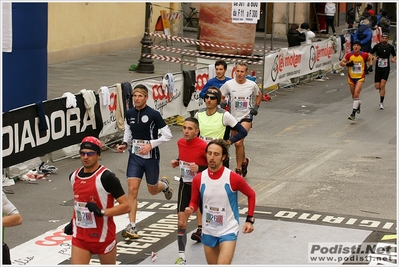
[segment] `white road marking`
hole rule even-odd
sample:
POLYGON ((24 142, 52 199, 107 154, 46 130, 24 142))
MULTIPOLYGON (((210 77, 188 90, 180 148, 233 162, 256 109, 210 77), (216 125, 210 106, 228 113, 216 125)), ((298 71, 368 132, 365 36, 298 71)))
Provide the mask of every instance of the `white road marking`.
MULTIPOLYGON (((70 258, 71 240, 71 236, 63 235, 63 228, 68 224, 66 223, 61 225, 57 228, 49 231, 39 236, 13 248, 10 250, 12 262, 13 265, 30 265, 43 266, 50 265, 52 266, 57 265, 70 258)), ((128 217, 125 213, 124 215, 117 216, 113 217, 116 225, 116 231, 119 232, 125 228, 129 221, 128 217)), ((154 212, 138 211, 137 214, 137 223, 156 213, 154 212)))

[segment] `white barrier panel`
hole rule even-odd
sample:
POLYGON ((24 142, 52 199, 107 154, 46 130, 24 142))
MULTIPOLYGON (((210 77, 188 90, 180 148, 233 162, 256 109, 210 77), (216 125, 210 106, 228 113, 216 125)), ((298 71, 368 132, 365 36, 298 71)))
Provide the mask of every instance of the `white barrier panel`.
POLYGON ((351 42, 351 38, 352 40, 350 33, 346 33, 344 36, 345 40, 345 43, 344 48, 345 54, 350 52, 352 49, 351 42))
POLYGON ((371 46, 372 48, 381 41, 382 34, 382 30, 381 27, 377 27, 376 30, 372 30, 373 33, 371 46))
POLYGON ((180 111, 183 101, 182 95, 183 91, 183 74, 174 74, 174 86, 173 95, 169 95, 167 91, 162 88, 162 80, 156 80, 154 79, 150 80, 146 80, 132 83, 132 89, 138 84, 144 84, 148 88, 149 92, 149 97, 147 103, 149 106, 160 112, 163 118, 166 118, 180 114, 180 111))
POLYGON ((108 87, 109 91, 109 96, 110 100, 109 105, 103 105, 103 96, 99 91, 99 101, 98 105, 100 106, 100 110, 103 123, 103 127, 99 135, 100 138, 109 135, 114 134, 118 132, 118 128, 116 122, 115 113, 117 106, 117 97, 116 86, 108 87))
POLYGON ((334 54, 333 42, 330 40, 323 41, 291 48, 284 48, 277 52, 265 57, 264 74, 264 88, 266 88, 273 85, 287 80, 293 78, 305 75, 313 72, 331 67, 334 63, 338 63, 339 59, 340 45, 340 40, 337 40, 338 46, 337 56, 334 58, 334 54))
MULTIPOLYGON (((196 110, 205 106, 204 101, 199 96, 200 91, 208 80, 207 68, 196 70, 196 87, 192 95, 188 106, 184 108, 183 101, 184 85, 183 74, 179 73, 173 75, 174 79, 174 86, 173 94, 168 94, 168 92, 162 88, 162 76, 159 80, 151 79, 131 82, 132 88, 133 88, 138 84, 143 84, 149 89, 149 95, 147 105, 160 112, 163 118, 166 118, 178 115, 186 114, 191 111, 196 110)), ((118 131, 115 117, 115 113, 118 101, 117 100, 116 86, 109 87, 110 101, 110 105, 102 105, 103 101, 101 92, 99 95, 99 103, 103 124, 103 128, 99 136, 101 137, 117 133, 118 131)))
POLYGON ((187 113, 188 112, 199 108, 201 105, 198 104, 199 100, 194 97, 200 93, 196 91, 192 94, 190 103, 186 109, 183 104, 183 97, 184 83, 183 74, 179 73, 180 74, 174 74, 174 86, 173 95, 168 97, 167 91, 162 88, 162 80, 156 80, 154 79, 139 81, 138 82, 132 81, 132 89, 138 84, 144 84, 149 90, 149 97, 147 103, 149 106, 155 109, 160 112, 163 118, 166 118, 187 113))

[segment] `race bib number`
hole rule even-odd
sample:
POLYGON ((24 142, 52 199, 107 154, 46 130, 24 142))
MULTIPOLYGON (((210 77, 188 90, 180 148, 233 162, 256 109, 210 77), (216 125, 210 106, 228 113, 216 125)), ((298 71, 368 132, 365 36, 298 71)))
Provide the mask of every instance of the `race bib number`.
POLYGON ((247 99, 243 97, 237 97, 239 98, 235 99, 234 104, 235 109, 238 110, 245 111, 249 109, 249 99, 247 99))
POLYGON ((361 74, 362 72, 362 63, 355 63, 353 67, 352 65, 352 72, 356 74, 361 74))
POLYGON ((388 67, 388 58, 378 58, 378 63, 377 63, 379 68, 384 68, 388 67))
POLYGON ((211 141, 216 139, 218 138, 213 137, 201 136, 199 137, 207 143, 207 144, 211 141))
POLYGON ((180 173, 183 180, 183 182, 192 182, 192 181, 194 177, 197 173, 190 170, 190 164, 189 162, 181 161, 181 160, 179 161, 180 173))
POLYGON ((77 226, 83 228, 95 228, 97 227, 95 217, 95 215, 86 208, 86 202, 75 202, 76 223, 77 226))
POLYGON ((146 144, 150 144, 150 141, 146 140, 133 139, 132 146, 132 153, 145 159, 149 159, 151 157, 150 152, 144 155, 139 153, 139 149, 146 144))
POLYGON ((208 205, 204 205, 204 208, 203 213, 205 217, 205 221, 206 225, 215 229, 224 229, 225 219, 226 221, 226 213, 225 208, 217 207, 213 207, 208 205))

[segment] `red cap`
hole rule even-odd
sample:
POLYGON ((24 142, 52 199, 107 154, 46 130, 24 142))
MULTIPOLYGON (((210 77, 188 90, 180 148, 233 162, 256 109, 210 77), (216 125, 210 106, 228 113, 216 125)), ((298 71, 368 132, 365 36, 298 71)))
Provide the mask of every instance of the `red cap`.
POLYGON ((84 149, 88 149, 93 150, 99 153, 101 152, 101 150, 102 144, 100 140, 93 136, 86 136, 82 141, 80 146, 80 150, 84 149))

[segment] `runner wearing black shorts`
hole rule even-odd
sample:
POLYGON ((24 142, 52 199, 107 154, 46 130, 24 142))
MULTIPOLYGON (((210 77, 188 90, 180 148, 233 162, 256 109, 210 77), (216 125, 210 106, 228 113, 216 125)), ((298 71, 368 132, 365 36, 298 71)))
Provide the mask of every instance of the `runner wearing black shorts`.
POLYGON ((382 35, 381 42, 375 45, 369 53, 377 55, 372 58, 376 62, 375 67, 375 76, 374 81, 376 90, 379 90, 380 100, 379 107, 380 111, 384 109, 383 103, 385 95, 386 90, 385 89, 387 80, 389 76, 390 70, 390 61, 389 59, 392 54, 391 62, 394 63, 396 62, 396 54, 395 49, 392 45, 388 43, 388 33, 383 33, 382 35))
MULTIPOLYGON (((185 119, 183 126, 183 138, 180 138, 177 143, 178 147, 178 158, 171 161, 171 166, 174 168, 179 167, 180 179, 178 198, 178 206, 177 210, 178 214, 178 227, 177 236, 179 256, 175 263, 181 265, 186 264, 185 249, 187 238, 186 230, 189 216, 185 215, 185 208, 188 207, 191 197, 191 185, 193 177, 199 172, 203 171, 207 168, 206 149, 207 144, 205 141, 198 137, 199 131, 199 124, 198 119, 191 117, 185 119)), ((200 242, 202 233, 202 223, 200 220, 197 230, 194 234, 196 241, 200 242)), ((202 209, 201 211, 197 210, 197 217, 201 217, 202 209)))

